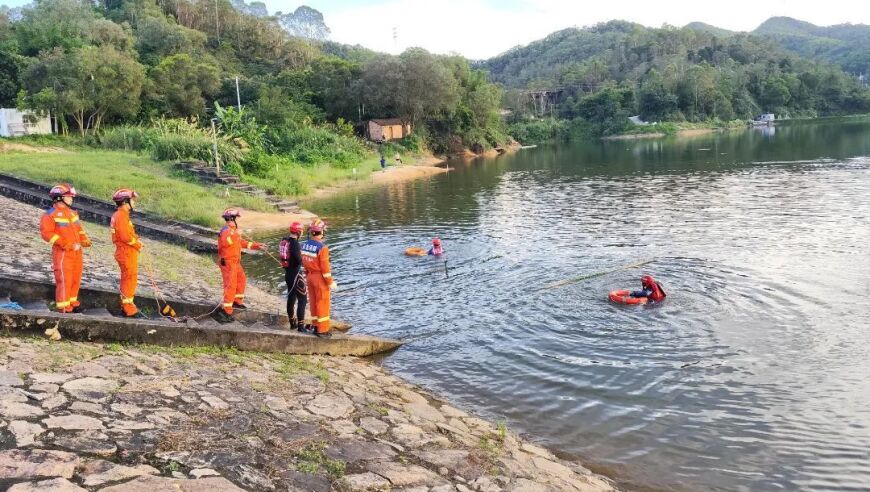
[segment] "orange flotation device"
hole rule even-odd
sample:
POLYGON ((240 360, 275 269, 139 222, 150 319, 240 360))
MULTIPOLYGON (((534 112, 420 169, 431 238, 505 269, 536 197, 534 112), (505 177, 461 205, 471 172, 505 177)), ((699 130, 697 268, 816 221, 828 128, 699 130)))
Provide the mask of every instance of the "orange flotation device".
POLYGON ((426 256, 427 254, 428 253, 426 249, 418 247, 410 247, 405 249, 405 255, 408 256, 426 256))
POLYGON ((613 302, 623 304, 628 304, 632 305, 639 304, 645 304, 649 302, 648 297, 630 297, 630 290, 614 290, 609 293, 609 299, 613 302))

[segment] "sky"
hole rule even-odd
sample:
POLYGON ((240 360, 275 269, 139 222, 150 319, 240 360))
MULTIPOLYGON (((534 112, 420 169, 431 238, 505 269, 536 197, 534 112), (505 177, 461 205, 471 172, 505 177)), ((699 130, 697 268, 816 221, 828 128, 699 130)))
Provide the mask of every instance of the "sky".
MULTIPOLYGON (((823 26, 848 22, 870 24, 870 0, 731 0, 715 2, 700 0, 397 0, 309 0, 304 3, 323 12, 327 24, 332 31, 331 40, 351 44, 360 44, 368 48, 389 53, 398 53, 410 47, 421 47, 436 53, 458 53, 472 59, 482 59, 494 56, 518 45, 523 45, 563 28, 584 26, 615 19, 626 20, 657 28, 665 24, 681 26, 693 21, 700 21, 731 30, 750 31, 771 16, 788 16, 823 26)), ((297 0, 264 0, 270 12, 291 12, 304 2, 297 0)), ((15 6, 25 4, 30 0, 0 0, 0 4, 15 6)))

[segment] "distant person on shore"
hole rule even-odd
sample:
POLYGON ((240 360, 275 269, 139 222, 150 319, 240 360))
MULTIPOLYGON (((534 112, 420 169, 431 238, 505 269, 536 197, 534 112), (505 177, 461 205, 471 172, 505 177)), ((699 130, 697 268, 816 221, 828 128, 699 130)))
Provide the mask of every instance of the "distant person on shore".
POLYGON ((315 335, 325 338, 331 337, 330 308, 331 301, 330 291, 336 289, 337 285, 332 276, 328 247, 323 242, 326 225, 321 219, 315 219, 309 227, 310 238, 301 247, 302 261, 306 274, 309 302, 309 307, 311 314, 314 319, 315 335))
POLYGON ((654 280, 654 278, 648 275, 644 275, 641 279, 642 286, 642 290, 638 291, 633 291, 630 293, 630 297, 639 298, 643 297, 652 302, 660 302, 665 299, 666 295, 660 283, 654 280))
POLYGON ((433 256, 443 256, 444 252, 440 238, 436 237, 432 239, 432 247, 429 249, 427 254, 433 256))
POLYGON ((78 194, 70 184, 58 184, 49 191, 49 196, 53 203, 42 217, 40 223, 40 232, 42 237, 52 248, 52 267, 56 284, 55 300, 57 311, 63 313, 82 313, 78 297, 83 270, 83 248, 91 247, 91 241, 83 229, 77 212, 71 208, 73 200, 78 194))
POLYGON ((386 160, 384 155, 381 155, 380 160, 380 165, 382 169, 385 169, 386 165, 386 160))
POLYGON ((397 165, 401 165, 403 164, 402 160, 401 155, 397 152, 394 157, 397 164, 397 165))
POLYGON ((291 330, 305 331, 305 311, 307 300, 307 289, 302 266, 302 261, 300 239, 304 228, 300 222, 293 222, 289 228, 290 235, 283 238, 279 245, 279 255, 281 264, 285 271, 285 281, 287 288, 287 312, 291 330))
POLYGON ((216 320, 221 323, 229 323, 234 321, 233 314, 235 310, 243 310, 248 309, 244 303, 244 295, 246 284, 246 276, 241 264, 241 249, 249 249, 260 250, 264 248, 263 244, 242 239, 238 227, 237 220, 241 215, 240 210, 231 208, 224 211, 222 216, 226 224, 220 231, 218 241, 218 252, 220 268, 224 287, 222 308, 216 311, 216 320))

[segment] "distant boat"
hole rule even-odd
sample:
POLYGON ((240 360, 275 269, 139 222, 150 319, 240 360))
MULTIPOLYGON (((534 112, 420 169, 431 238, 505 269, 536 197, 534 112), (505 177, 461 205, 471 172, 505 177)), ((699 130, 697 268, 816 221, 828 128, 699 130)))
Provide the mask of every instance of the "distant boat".
POLYGON ((536 145, 527 145, 525 146, 521 146, 520 149, 528 149, 535 148, 538 146, 536 145))
POLYGON ((774 125, 775 121, 775 114, 771 113, 762 114, 754 120, 749 122, 749 126, 770 126, 774 125))

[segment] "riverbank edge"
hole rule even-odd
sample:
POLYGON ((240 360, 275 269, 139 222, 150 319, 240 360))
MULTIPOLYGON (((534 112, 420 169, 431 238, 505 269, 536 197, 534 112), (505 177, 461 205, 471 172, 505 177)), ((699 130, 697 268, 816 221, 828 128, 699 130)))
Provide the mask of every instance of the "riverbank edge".
MULTIPOLYGON (((564 459, 509 432, 504 425, 486 421, 450 406, 448 402, 393 374, 373 361, 340 357, 302 356, 304 367, 339 368, 332 372, 331 394, 286 396, 277 405, 298 410, 291 415, 274 416, 292 422, 303 418, 316 424, 318 441, 364 437, 369 440, 358 445, 386 445, 400 456, 407 455, 408 463, 396 462, 380 472, 371 470, 358 473, 340 490, 366 490, 358 486, 365 478, 396 489, 407 474, 424 478, 430 491, 613 490, 611 480, 591 472, 578 461, 564 459), (455 479, 456 456, 473 456, 500 469, 486 468, 474 477, 455 479), (312 403, 319 398, 329 402, 353 400, 353 410, 323 420, 312 408, 317 408, 331 416, 332 404, 312 403), (348 380, 341 379, 350 372, 339 369, 350 364, 365 376, 348 380), (368 432, 372 429, 384 428, 383 432, 368 432), (453 488, 437 488, 447 484, 453 488)), ((0 197, 0 204, 16 213, 21 225, 0 248, 0 266, 5 274, 51 279, 49 253, 36 232, 41 209, 0 197)), ((146 246, 158 259, 176 255, 174 263, 184 265, 184 273, 169 281, 163 260, 153 265, 156 284, 167 295, 210 301, 219 296, 219 270, 210 262, 179 246, 153 243, 146 246)), ((98 411, 86 401, 75 407, 65 404, 39 411, 21 406, 14 393, 0 393, 0 430, 13 426, 42 436, 67 437, 62 430, 51 430, 50 424, 33 418, 37 413, 52 422, 98 411)), ((65 350, 86 354, 102 353, 108 367, 96 370, 92 361, 77 361, 57 379, 83 378, 96 385, 106 372, 118 375, 117 344, 66 342, 62 346, 41 338, 32 342, 45 344, 47 364, 55 365, 67 357, 65 350)), ((94 246, 85 252, 85 284, 113 288, 118 277, 106 228, 90 225, 94 246)), ((138 431, 150 431, 154 426, 138 426, 113 405, 100 401, 100 429, 128 427, 123 432, 125 438, 139 438, 138 431)), ((58 369, 35 367, 26 361, 8 362, 0 366, 0 382, 5 371, 17 374, 31 394, 47 388, 30 373, 58 369)), ((223 399, 223 404, 203 395, 217 392, 216 386, 203 384, 193 397, 204 411, 223 410, 231 412, 244 403, 223 399)), ((123 347, 125 353, 147 354, 154 352, 209 354, 227 349, 196 347, 158 348, 133 345, 123 347)), ((280 312, 284 301, 277 296, 253 287, 248 290, 252 307, 280 312)), ((233 359, 239 357, 254 361, 242 371, 247 378, 258 367, 268 367, 274 355, 229 350, 233 359)), ((159 358, 138 355, 128 364, 137 375, 153 377, 163 371, 142 369, 159 358)), ((27 455, 6 456, 0 449, 0 469, 5 459, 27 461, 27 455)), ((219 474, 240 483, 233 470, 218 470, 219 474)), ((68 458, 83 463, 92 457, 88 452, 68 458)), ((27 338, 13 338, 15 346, 31 343, 27 338)), ((139 283, 143 292, 150 281, 144 274, 139 283)), ((136 400, 140 402, 163 398, 156 394, 136 400)), ((111 453, 102 459, 110 462, 123 454, 111 453)), ((144 461, 142 466, 166 465, 166 462, 144 461)), ((40 445, 32 442, 19 448, 32 450, 40 445)), ((82 484, 86 477, 78 475, 69 477, 82 484)), ((274 375, 270 373, 262 387, 268 387, 274 375)), ((56 400, 55 395, 37 395, 41 398, 56 400)), ((0 359, 11 352, 0 348, 0 359)), ((111 467, 131 464, 125 459, 111 467)), ((233 392, 236 386, 227 383, 227 392, 233 392)), ((90 443, 94 435, 79 436, 90 443)), ((270 488, 250 486, 249 490, 266 490, 270 488)), ((65 392, 65 402, 75 395, 65 392)), ((118 408, 130 410, 123 401, 118 408)), ((148 448, 146 455, 160 451, 148 448)), ((250 449, 251 457, 261 451, 250 449)), ((198 379, 186 373, 186 379, 198 379)))

